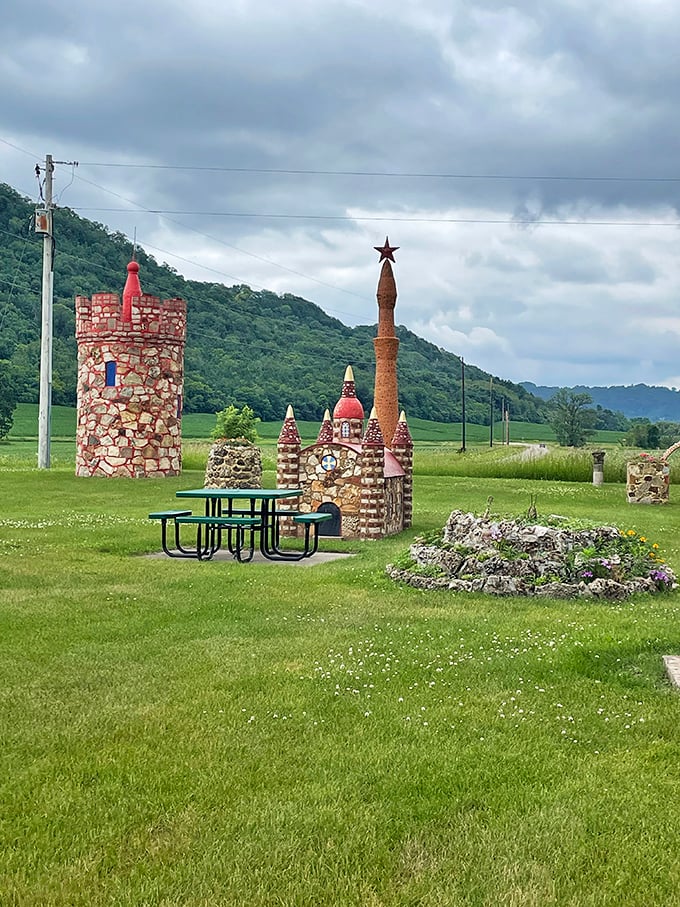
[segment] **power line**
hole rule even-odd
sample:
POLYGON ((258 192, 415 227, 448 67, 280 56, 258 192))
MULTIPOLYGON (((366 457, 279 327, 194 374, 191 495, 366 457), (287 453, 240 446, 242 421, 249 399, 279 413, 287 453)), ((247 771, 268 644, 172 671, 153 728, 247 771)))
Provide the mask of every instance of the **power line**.
MULTIPOLYGON (((338 291, 362 300, 367 301, 365 297, 340 287, 333 285, 304 273, 288 267, 265 257, 233 245, 217 237, 207 234, 192 227, 178 223, 165 215, 159 215, 183 229, 187 229, 196 234, 240 253, 278 268, 287 272, 311 281, 324 287, 338 291)), ((146 207, 111 190, 81 176, 77 174, 76 178, 92 186, 110 194, 148 213, 155 213, 146 207)))
POLYGON ((467 180, 482 180, 499 181, 508 180, 531 181, 581 181, 585 182, 654 183, 680 183, 680 177, 613 176, 546 174, 447 173, 425 172, 391 171, 339 170, 288 168, 266 168, 157 164, 129 162, 90 162, 81 162, 82 166, 183 171, 241 173, 284 175, 345 176, 428 179, 467 180))
MULTIPOLYGON (((680 222, 674 221, 596 221, 574 220, 524 220, 516 218, 504 219, 411 217, 387 216, 367 216, 267 213, 161 209, 144 209, 143 213, 159 215, 241 218, 282 219, 348 221, 427 223, 531 226, 619 226, 680 227, 680 222)), ((81 212, 116 213, 129 213, 129 209, 121 208, 103 208, 75 206, 72 210, 81 212)))

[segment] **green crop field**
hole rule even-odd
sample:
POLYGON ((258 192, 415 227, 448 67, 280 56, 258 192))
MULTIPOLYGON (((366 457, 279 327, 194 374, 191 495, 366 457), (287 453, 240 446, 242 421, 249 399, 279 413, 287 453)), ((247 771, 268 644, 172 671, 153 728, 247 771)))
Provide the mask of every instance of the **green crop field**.
MULTIPOLYGON (((413 440, 436 443, 454 442, 460 446, 462 439, 462 427, 460 423, 444 424, 415 418, 408 421, 413 440)), ((10 437, 16 439, 37 437, 38 425, 38 406, 34 404, 18 404, 10 437)), ((215 414, 190 413, 182 415, 182 436, 189 440, 210 438, 216 422, 215 414)), ((554 432, 549 425, 518 422, 510 422, 511 441, 555 442, 554 432)), ((68 407, 52 407, 52 436, 56 438, 71 438, 75 436, 76 422, 76 410, 68 407)), ((489 426, 467 424, 466 429, 466 444, 477 445, 490 443, 489 426)), ((260 422, 257 427, 259 436, 265 441, 276 441, 281 429, 281 422, 260 422)), ((297 424, 302 437, 310 443, 316 439, 321 423, 302 420, 297 424)), ((624 435, 620 432, 598 431, 591 438, 592 443, 609 445, 614 444, 624 435)), ((503 427, 499 421, 494 427, 494 443, 501 444, 503 437, 503 427)))

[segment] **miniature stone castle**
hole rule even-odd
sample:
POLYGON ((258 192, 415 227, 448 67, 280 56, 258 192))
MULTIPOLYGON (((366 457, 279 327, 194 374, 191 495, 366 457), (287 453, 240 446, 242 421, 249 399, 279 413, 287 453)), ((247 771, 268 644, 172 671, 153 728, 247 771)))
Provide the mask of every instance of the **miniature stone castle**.
POLYGON ((100 293, 88 298, 79 295, 75 300, 78 355, 76 461, 76 476, 140 477, 173 476, 181 473, 181 424, 184 350, 186 335, 186 303, 180 299, 163 300, 141 292, 138 262, 132 260, 127 267, 127 276, 122 302, 118 294, 100 293))
MULTIPOLYGON (((379 311, 378 335, 374 340, 376 355, 375 403, 364 431, 364 409, 356 394, 354 375, 351 367, 347 367, 340 397, 331 416, 327 409, 315 444, 303 448, 292 407, 288 409, 278 441, 277 462, 277 485, 281 488, 302 488, 299 498, 286 501, 285 508, 301 512, 327 512, 333 518, 320 526, 320 534, 348 538, 376 539, 400 532, 412 524, 413 443, 403 411, 398 415, 397 356, 399 341, 395 334, 394 314, 397 292, 390 262, 397 247, 391 247, 387 238, 384 247, 376 247, 384 260, 377 292, 379 311), (385 437, 391 441, 389 448, 385 443, 385 437)), ((281 519, 281 534, 292 536, 301 533, 301 528, 290 519, 281 519)))

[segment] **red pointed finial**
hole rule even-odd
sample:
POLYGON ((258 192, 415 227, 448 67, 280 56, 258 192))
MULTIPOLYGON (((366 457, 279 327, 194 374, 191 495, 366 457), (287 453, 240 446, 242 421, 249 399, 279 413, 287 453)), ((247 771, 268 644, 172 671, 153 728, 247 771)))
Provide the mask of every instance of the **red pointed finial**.
POLYGON ((389 239, 386 235, 385 243, 383 247, 374 247, 374 249, 380 253, 380 258, 379 262, 382 262, 385 258, 393 262, 394 262, 393 252, 401 247, 391 247, 389 243, 389 239))
POLYGON ((127 266, 127 270, 128 274, 123 293, 122 319, 128 322, 132 320, 132 302, 133 298, 141 298, 142 292, 139 277, 139 264, 133 259, 127 266))

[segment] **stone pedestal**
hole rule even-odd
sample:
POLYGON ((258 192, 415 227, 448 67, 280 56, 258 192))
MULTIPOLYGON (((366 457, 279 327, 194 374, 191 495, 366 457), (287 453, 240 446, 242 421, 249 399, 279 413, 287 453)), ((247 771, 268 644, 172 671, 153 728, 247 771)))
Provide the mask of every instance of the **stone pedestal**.
POLYGON ((648 456, 629 461, 627 465, 627 498, 629 503, 646 504, 663 504, 669 501, 669 466, 665 460, 648 456))
POLYGON ((204 485, 208 488, 262 488, 262 474, 261 449, 244 440, 234 439, 232 440, 220 440, 213 444, 208 457, 204 485))
POLYGON ((596 450, 592 451, 593 465, 593 475, 592 484, 595 486, 600 486, 604 484, 604 468, 605 450, 596 450))

